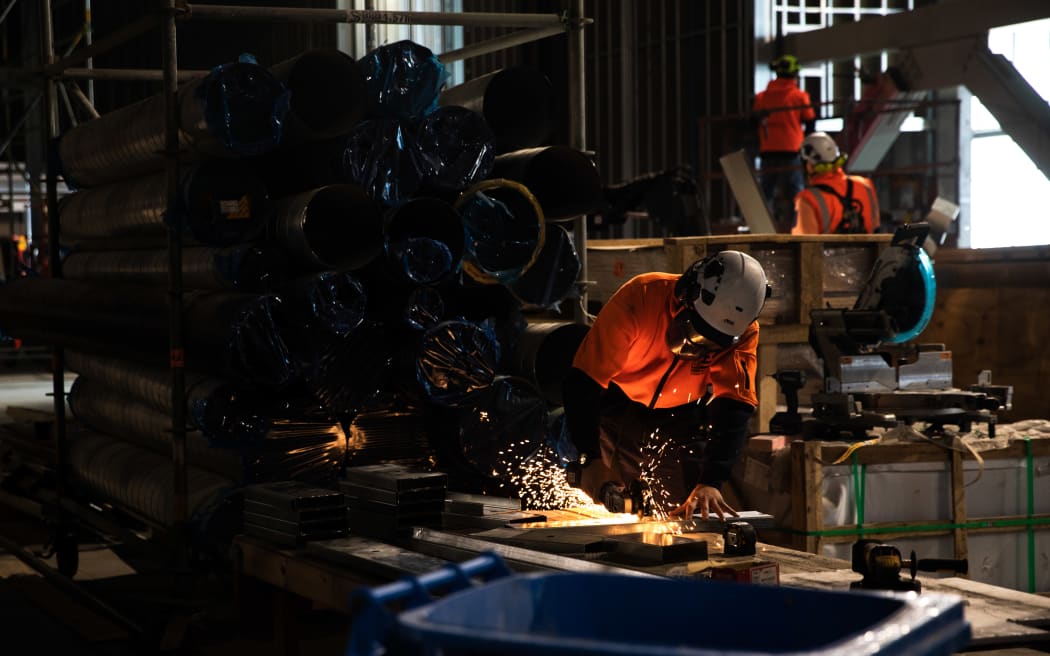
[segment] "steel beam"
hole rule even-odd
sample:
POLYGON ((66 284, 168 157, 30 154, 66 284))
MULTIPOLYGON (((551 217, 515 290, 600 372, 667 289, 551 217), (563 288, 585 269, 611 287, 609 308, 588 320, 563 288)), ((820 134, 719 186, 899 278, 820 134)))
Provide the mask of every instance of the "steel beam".
POLYGON ((851 153, 846 164, 846 169, 851 172, 869 172, 874 171, 890 149, 900 133, 901 126, 912 113, 915 106, 926 95, 925 91, 898 92, 891 100, 896 105, 900 105, 902 109, 883 111, 878 114, 851 153))
POLYGON ((444 64, 476 57, 521 45, 545 38, 565 33, 565 26, 560 25, 548 27, 516 31, 509 34, 466 46, 462 48, 446 52, 438 55, 438 59, 444 64))
MULTIPOLYGON (((879 53, 888 50, 901 50, 982 35, 992 28, 1050 17, 1050 4, 1044 0, 998 0, 991 6, 987 0, 955 0, 905 12, 841 24, 822 29, 786 35, 783 40, 783 52, 793 53, 803 63, 845 59, 879 53)), ((773 43, 767 43, 760 48, 759 56, 768 60, 773 58, 773 43)))
POLYGON ((310 22, 418 25, 436 25, 534 28, 538 27, 565 26, 563 16, 556 14, 476 12, 412 12, 282 7, 262 7, 194 4, 185 3, 182 7, 187 13, 187 17, 195 19, 238 21, 252 20, 261 21, 287 21, 310 22))

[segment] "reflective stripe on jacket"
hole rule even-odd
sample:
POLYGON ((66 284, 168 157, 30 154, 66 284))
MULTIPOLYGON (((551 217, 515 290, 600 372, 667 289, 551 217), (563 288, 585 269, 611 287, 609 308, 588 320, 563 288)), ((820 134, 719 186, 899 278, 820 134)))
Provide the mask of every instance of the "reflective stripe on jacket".
POLYGON ((863 176, 848 176, 840 168, 831 172, 813 176, 810 180, 809 185, 796 196, 795 203, 798 218, 791 234, 834 234, 841 223, 844 209, 843 204, 835 195, 815 187, 815 185, 826 185, 845 198, 847 194, 847 180, 852 180, 853 185, 852 192, 853 199, 859 203, 865 232, 871 235, 880 224, 878 199, 872 182, 863 176))
MULTIPOLYGON (((573 366, 585 372, 604 388, 614 381, 630 399, 648 406, 662 379, 675 358, 666 344, 665 333, 679 305, 673 294, 678 275, 667 273, 645 273, 628 280, 604 305, 576 353, 573 366)), ((708 384, 712 386, 713 397, 726 397, 757 406, 756 386, 757 354, 759 327, 757 321, 749 326, 736 345, 699 360, 680 360, 668 376, 655 403, 654 408, 669 408, 696 401, 705 395, 708 384)))

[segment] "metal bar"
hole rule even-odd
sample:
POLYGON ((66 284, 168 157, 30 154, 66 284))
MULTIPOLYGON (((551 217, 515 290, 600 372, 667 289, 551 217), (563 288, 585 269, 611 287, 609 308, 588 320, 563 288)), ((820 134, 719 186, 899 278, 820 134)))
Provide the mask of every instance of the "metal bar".
POLYGON ((93 118, 99 118, 99 113, 95 108, 89 96, 86 96, 77 83, 71 80, 67 82, 70 89, 75 98, 80 102, 82 106, 89 114, 93 118))
POLYGON ((332 9, 281 7, 260 7, 192 4, 186 2, 183 6, 189 19, 243 21, 247 20, 382 24, 417 25, 487 26, 494 27, 537 27, 564 26, 564 17, 555 14, 504 13, 488 12, 444 12, 378 11, 347 9, 332 9))
POLYGON ((143 630, 133 621, 101 600, 91 594, 65 576, 59 573, 47 564, 20 545, 4 536, 0 535, 0 548, 10 553, 40 574, 50 583, 74 597, 78 602, 82 603, 113 621, 137 637, 143 635, 143 630))
POLYGON ((444 64, 480 56, 560 34, 565 32, 564 26, 538 28, 527 30, 521 30, 502 36, 470 45, 463 48, 446 52, 437 56, 444 64))
MULTIPOLYGON (((163 81, 164 71, 156 69, 123 69, 101 68, 68 68, 61 72, 63 76, 69 78, 95 80, 136 80, 163 81)), ((178 70, 177 75, 180 82, 205 76, 210 72, 205 70, 187 70, 178 70)))
POLYGON ((0 13, 0 23, 1 25, 17 2, 19 0, 11 0, 8 4, 4 9, 2 13, 0 13))
MULTIPOLYGON (((93 43, 93 33, 91 9, 91 0, 84 0, 85 24, 85 43, 89 48, 93 43)), ((87 97, 89 103, 93 108, 95 100, 94 87, 93 80, 89 79, 87 97)), ((86 58, 85 64, 88 70, 93 69, 93 57, 86 58)))
POLYGON ((172 447, 174 490, 173 519, 177 534, 181 534, 189 517, 188 510, 186 443, 184 344, 183 339, 182 239, 183 223, 182 213, 177 210, 179 165, 178 157, 179 141, 179 111, 177 93, 177 45, 175 0, 165 0, 166 18, 162 26, 166 140, 168 208, 171 219, 168 232, 169 276, 169 358, 172 386, 172 447))
MULTIPOLYGON (((514 563, 520 563, 530 567, 559 571, 615 573, 647 577, 657 576, 646 572, 607 565, 586 560, 533 550, 425 528, 414 528, 411 538, 407 539, 410 549, 422 551, 428 545, 439 547, 434 551, 441 551, 441 547, 451 550, 476 554, 487 552, 493 552, 514 563)), ((454 556, 448 560, 458 560, 454 556)))
MULTIPOLYGON (((582 152, 587 151, 586 119, 587 115, 586 94, 586 45, 583 27, 588 23, 584 18, 584 0, 573 0, 571 7, 571 15, 574 25, 568 34, 568 44, 569 142, 572 147, 582 152)), ((578 216, 573 219, 573 241, 577 251, 580 263, 580 280, 588 280, 586 240, 587 236, 586 216, 578 216)), ((580 323, 587 323, 587 287, 580 284, 580 298, 573 308, 573 321, 580 323)))
POLYGON ((37 95, 30 105, 23 114, 16 122, 11 132, 0 146, 0 155, 2 155, 7 149, 32 112, 35 111, 37 105, 43 97, 43 93, 37 95))
POLYGON ((161 18, 159 14, 151 12, 120 28, 104 38, 72 54, 63 60, 47 65, 48 73, 54 75, 60 74, 63 70, 85 61, 95 56, 113 49, 140 35, 145 33, 157 26, 161 18))
POLYGON ((71 102, 63 84, 56 84, 55 86, 61 99, 72 124, 75 126, 79 124, 71 102))

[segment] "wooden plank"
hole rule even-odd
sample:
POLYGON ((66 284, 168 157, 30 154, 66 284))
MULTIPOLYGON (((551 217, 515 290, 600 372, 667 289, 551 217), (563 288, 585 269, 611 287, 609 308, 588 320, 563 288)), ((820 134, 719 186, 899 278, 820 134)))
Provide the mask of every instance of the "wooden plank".
MULTIPOLYGON (((948 447, 920 442, 895 444, 881 444, 863 447, 854 452, 859 464, 889 464, 907 462, 942 462, 948 447)), ((1008 459, 1022 459, 1026 457, 1025 453, 1026 445, 1018 440, 1004 448, 981 451, 980 455, 985 460, 1008 459)), ((819 456, 822 462, 829 464, 835 461, 849 448, 849 444, 825 442, 819 456)), ((1050 455, 1050 439, 1032 439, 1033 456, 1040 457, 1050 455)), ((964 460, 975 460, 972 454, 966 453, 961 455, 964 460)))
POLYGON ((799 244, 798 262, 799 270, 797 295, 799 299, 797 323, 808 326, 810 322, 810 310, 819 309, 823 306, 824 290, 824 280, 823 243, 810 243, 799 244))
MULTIPOLYGON (((965 492, 965 479, 963 466, 962 449, 957 437, 954 441, 955 449, 950 453, 951 469, 951 481, 952 503, 951 516, 954 524, 964 524, 967 520, 965 492)), ((967 531, 962 528, 955 528, 953 532, 953 550, 955 559, 968 559, 968 542, 967 531)))

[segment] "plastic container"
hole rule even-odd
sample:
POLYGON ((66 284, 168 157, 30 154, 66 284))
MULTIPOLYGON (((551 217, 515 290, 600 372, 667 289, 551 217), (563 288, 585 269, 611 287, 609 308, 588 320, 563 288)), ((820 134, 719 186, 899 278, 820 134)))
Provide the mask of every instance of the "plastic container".
POLYGON ((963 600, 949 595, 893 595, 886 593, 825 591, 720 582, 611 574, 544 573, 504 576, 507 568, 496 555, 487 556, 362 594, 369 604, 356 616, 348 656, 409 653, 435 655, 528 654, 668 656, 799 655, 803 654, 856 655, 950 655, 969 643, 970 627, 963 617, 963 600), (487 565, 496 570, 497 580, 453 592, 436 601, 427 601, 425 591, 433 587, 460 588, 470 585, 470 579, 484 573, 487 565), (398 616, 376 617, 376 606, 399 598, 409 608, 398 616))

